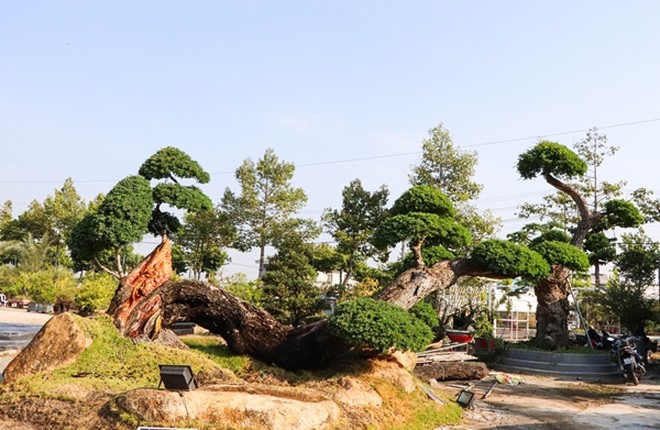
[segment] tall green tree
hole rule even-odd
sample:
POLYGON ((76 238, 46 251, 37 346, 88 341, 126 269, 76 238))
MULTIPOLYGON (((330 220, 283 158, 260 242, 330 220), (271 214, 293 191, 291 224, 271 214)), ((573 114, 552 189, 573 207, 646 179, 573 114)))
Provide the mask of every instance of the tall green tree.
POLYGON ((428 185, 437 187, 455 203, 477 199, 484 186, 473 181, 477 159, 476 152, 463 151, 455 147, 449 131, 444 128, 442 123, 434 127, 429 130, 429 138, 422 141, 422 155, 420 163, 412 166, 409 178, 411 185, 428 185))
MULTIPOLYGON (((481 212, 470 202, 478 198, 484 186, 474 181, 475 172, 478 161, 477 153, 473 151, 465 151, 455 146, 448 130, 441 123, 429 131, 429 137, 422 142, 422 155, 419 164, 412 166, 409 180, 412 185, 425 185, 437 187, 449 198, 456 210, 456 220, 469 230, 472 238, 460 251, 463 255, 468 253, 471 245, 492 237, 501 225, 501 221, 488 210, 481 212)), ((458 285, 453 288, 453 300, 449 301, 443 293, 429 299, 440 314, 445 316, 445 321, 451 320, 451 315, 464 310, 463 303, 471 303, 475 296, 474 291, 483 287, 486 281, 465 278, 458 281, 458 285), (459 297, 459 293, 464 293, 464 297, 459 297)), ((400 265, 399 271, 411 267, 409 258, 400 265)))
POLYGON ((312 264, 314 245, 304 241, 304 235, 291 233, 275 241, 277 251, 275 255, 269 258, 265 272, 261 279, 263 283, 264 297, 264 308, 281 322, 297 326, 316 317, 325 305, 321 298, 322 291, 315 285, 317 273, 312 264))
POLYGON ((364 263, 367 259, 378 256, 381 252, 371 244, 371 239, 376 229, 386 215, 385 207, 390 193, 384 184, 378 191, 370 192, 364 189, 360 180, 356 179, 349 183, 342 191, 342 210, 326 209, 322 217, 324 227, 337 243, 336 247, 338 268, 343 274, 341 285, 345 286, 354 274, 357 265, 364 263))
POLYGON ((3 203, 2 208, 0 208, 0 235, 8 224, 12 221, 13 217, 13 205, 11 201, 12 200, 8 200, 3 203))
POLYGON ((660 245, 649 238, 644 232, 640 231, 634 234, 622 234, 621 252, 617 257, 616 265, 618 269, 605 287, 597 290, 597 299, 605 308, 618 317, 619 321, 631 332, 636 335, 643 335, 646 323, 658 317, 654 305, 654 300, 646 295, 647 290, 654 285, 658 268, 658 255, 660 255, 660 245))
POLYGON ((67 178, 64 183, 61 189, 55 191, 53 196, 49 196, 43 201, 43 206, 47 227, 46 231, 54 249, 54 256, 56 265, 66 260, 66 242, 74 227, 83 217, 87 209, 86 204, 75 189, 72 178, 67 178))
POLYGON ((303 189, 294 187, 291 182, 295 171, 295 166, 291 163, 280 161, 273 149, 269 148, 265 152, 264 156, 256 162, 249 158, 236 170, 235 176, 241 190, 239 195, 227 188, 223 196, 221 207, 230 215, 232 220, 238 228, 239 240, 236 245, 239 250, 259 249, 259 278, 264 275, 266 258, 266 247, 273 244, 286 230, 283 226, 302 208, 307 201, 307 197, 303 189))
POLYGON ((481 213, 469 202, 478 198, 484 186, 474 181, 475 170, 478 160, 476 151, 465 151, 456 147, 448 130, 441 123, 428 131, 430 136, 422 141, 422 155, 419 164, 412 165, 408 180, 412 186, 419 185, 435 186, 450 199, 456 210, 456 216, 460 223, 470 230, 474 243, 489 237, 491 238, 500 226, 500 220, 489 211, 481 213))
POLYGON ((229 257, 226 251, 236 240, 236 229, 230 222, 229 215, 216 208, 207 211, 187 213, 184 217, 184 223, 175 237, 175 242, 181 249, 186 267, 191 270, 194 279, 200 280, 204 272, 211 276, 228 261, 229 257))

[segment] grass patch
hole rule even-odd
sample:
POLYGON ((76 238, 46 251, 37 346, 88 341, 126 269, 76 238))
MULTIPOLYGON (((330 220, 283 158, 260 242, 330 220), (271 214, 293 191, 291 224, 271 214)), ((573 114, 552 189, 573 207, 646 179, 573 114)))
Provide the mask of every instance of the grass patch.
POLYGON ((217 363, 203 355, 191 350, 178 349, 155 344, 134 343, 119 333, 108 316, 102 315, 91 319, 74 316, 76 321, 87 335, 93 339, 91 346, 81 353, 77 360, 70 365, 59 368, 48 374, 37 374, 23 377, 13 385, 25 393, 45 395, 55 392, 57 388, 69 384, 104 392, 117 393, 140 387, 157 388, 160 378, 158 364, 189 364, 195 373, 201 373, 207 375, 220 375, 227 372, 217 363))
POLYGON ((235 355, 227 346, 221 338, 215 336, 205 335, 187 335, 180 338, 188 347, 221 366, 232 371, 238 375, 245 375, 249 370, 252 361, 251 357, 235 355))
POLYGON ((442 393, 436 393, 448 403, 442 406, 430 400, 424 392, 418 389, 411 393, 407 393, 399 388, 384 380, 376 377, 369 377, 368 382, 376 390, 383 400, 383 406, 371 408, 356 408, 350 411, 345 411, 351 421, 357 423, 358 427, 366 426, 366 430, 426 430, 436 428, 440 426, 459 423, 462 417, 462 410, 459 405, 442 393))

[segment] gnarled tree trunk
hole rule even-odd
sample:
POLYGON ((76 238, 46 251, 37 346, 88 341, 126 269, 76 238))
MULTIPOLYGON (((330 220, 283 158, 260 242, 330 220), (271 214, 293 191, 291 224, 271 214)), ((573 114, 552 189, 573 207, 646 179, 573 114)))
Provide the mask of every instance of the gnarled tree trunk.
POLYGON ((568 298, 569 292, 569 277, 571 273, 569 269, 561 266, 555 266, 548 277, 539 281, 535 287, 535 292, 537 299, 537 308, 536 312, 537 324, 537 329, 535 342, 541 345, 554 346, 567 346, 569 342, 567 326, 568 328, 569 302, 568 298))
MULTIPOLYGON (((166 239, 135 269, 121 281, 108 311, 123 334, 137 340, 159 340, 172 344, 172 338, 164 328, 178 321, 190 321, 222 337, 234 353, 249 355, 263 361, 288 369, 311 369, 324 367, 351 348, 343 340, 331 334, 325 321, 320 321, 298 327, 282 324, 265 311, 235 297, 224 290, 204 282, 186 281, 174 282, 169 280, 172 272, 169 241, 166 239)), ((440 262, 430 267, 410 269, 399 276, 392 285, 382 291, 378 298, 408 309, 431 292, 451 286, 461 276, 498 276, 476 266, 465 258, 440 262)))

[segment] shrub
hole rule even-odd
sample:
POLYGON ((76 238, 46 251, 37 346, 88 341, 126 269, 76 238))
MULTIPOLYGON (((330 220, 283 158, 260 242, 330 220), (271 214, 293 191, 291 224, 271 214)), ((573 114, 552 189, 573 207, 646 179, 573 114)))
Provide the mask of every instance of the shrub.
POLYGON ((108 308, 118 284, 118 280, 106 273, 93 273, 86 276, 80 285, 74 300, 77 308, 82 312, 91 313, 98 310, 104 310, 108 308))
POLYGON ((410 315, 420 320, 426 324, 434 333, 439 326, 439 321, 438 316, 435 310, 432 305, 428 302, 424 301, 420 301, 413 306, 409 311, 410 315))
POLYGON ((24 272, 19 274, 16 279, 16 290, 26 292, 30 299, 38 303, 42 303, 69 302, 73 301, 76 290, 76 282, 71 272, 67 270, 58 270, 54 268, 49 268, 35 272, 24 272))
POLYGON ((413 317, 404 309, 388 303, 368 298, 359 298, 345 302, 338 306, 334 314, 329 317, 329 328, 332 333, 355 345, 368 345, 382 352, 386 352, 391 349, 420 351, 425 348, 433 339, 433 334, 430 328, 418 318, 413 317))

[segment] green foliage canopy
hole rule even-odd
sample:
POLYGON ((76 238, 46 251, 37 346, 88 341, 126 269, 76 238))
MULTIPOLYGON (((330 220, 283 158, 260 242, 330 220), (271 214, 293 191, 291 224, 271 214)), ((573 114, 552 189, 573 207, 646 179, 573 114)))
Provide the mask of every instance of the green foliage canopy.
POLYGON ((195 179, 200 183, 204 184, 210 182, 210 175, 195 161, 186 153, 174 147, 165 147, 144 162, 137 173, 142 176, 148 179, 169 179, 176 183, 178 182, 176 178, 191 178, 195 179))
POLYGON ((531 179, 540 175, 546 176, 553 175, 562 178, 571 178, 585 174, 587 170, 587 164, 574 152, 565 146, 555 142, 543 141, 531 149, 523 153, 519 156, 517 166, 519 174, 525 179, 531 179))
POLYGON ((194 179, 203 184, 209 182, 210 176, 200 165, 181 150, 171 147, 166 147, 161 149, 143 163, 139 170, 139 174, 148 180, 169 180, 173 182, 158 183, 153 188, 153 200, 155 204, 150 221, 148 225, 148 230, 155 235, 160 235, 177 232, 181 224, 178 218, 171 213, 162 211, 163 204, 190 212, 195 212, 213 209, 212 200, 197 187, 193 185, 182 185, 178 180, 182 178, 194 179))
MULTIPOLYGON (((68 244, 70 249, 72 258, 81 269, 94 260, 100 261, 99 257, 102 252, 109 250, 117 257, 130 245, 141 240, 143 235, 147 230, 148 223, 151 218, 153 205, 152 190, 149 182, 144 177, 135 175, 125 178, 118 182, 104 199, 96 211, 88 214, 74 227, 68 244)), ((116 266, 112 269, 107 269, 119 278, 124 272, 124 268, 116 266)))
POLYGON ((589 268, 590 264, 588 255, 583 251, 568 243, 556 241, 544 241, 531 248, 542 256, 551 265, 561 265, 578 272, 584 272, 589 268))
POLYGON ((392 348, 403 350, 421 351, 433 340, 433 334, 430 328, 421 320, 413 316, 402 308, 385 302, 367 298, 359 298, 344 302, 338 306, 334 314, 329 317, 328 321, 330 331, 350 343, 357 345, 368 345, 382 352, 387 352, 392 348))
POLYGON ((387 187, 383 186, 378 191, 370 192, 364 189, 360 180, 356 179, 349 183, 342 191, 342 207, 341 211, 329 209, 325 210, 322 219, 325 230, 330 233, 337 243, 336 248, 335 267, 345 273, 344 284, 355 274, 356 267, 364 263, 370 257, 381 257, 379 250, 372 245, 370 240, 374 232, 386 215, 385 207, 389 193, 387 187))
POLYGON ((417 185, 404 192, 395 202, 390 212, 390 216, 383 221, 374 233, 373 242, 375 246, 384 249, 391 247, 402 241, 408 241, 417 261, 424 261, 421 248, 424 244, 429 245, 441 246, 450 251, 467 245, 470 240, 469 231, 454 219, 455 212, 450 201, 438 188, 424 185, 417 185))
POLYGON ((491 239, 480 243, 476 245, 471 254, 470 259, 479 265, 486 267, 505 276, 513 278, 521 276, 531 279, 539 279, 546 276, 550 273, 550 265, 540 254, 526 247, 502 240, 491 239))

